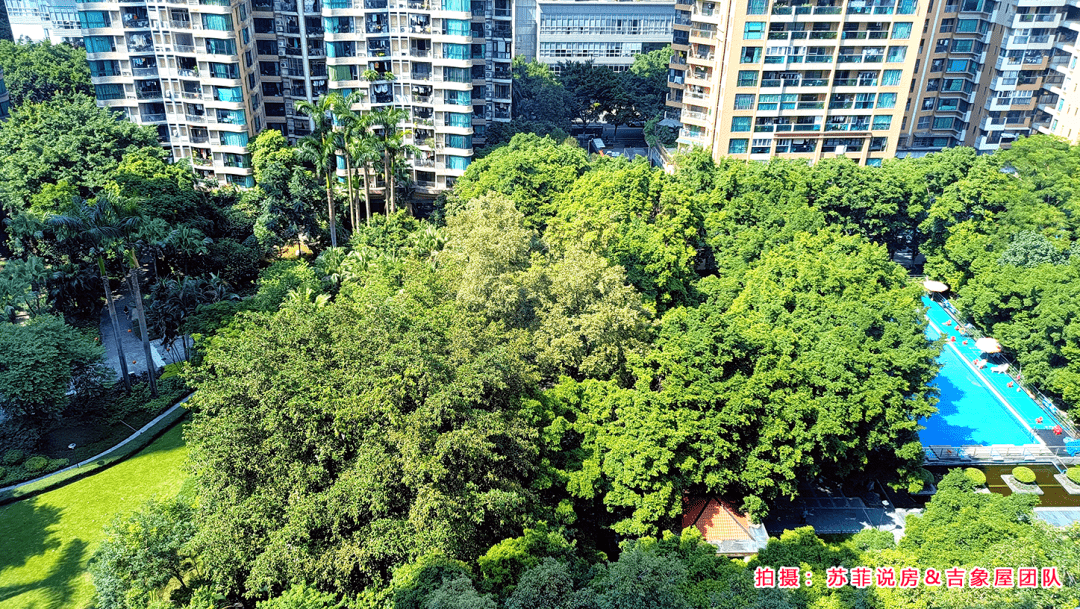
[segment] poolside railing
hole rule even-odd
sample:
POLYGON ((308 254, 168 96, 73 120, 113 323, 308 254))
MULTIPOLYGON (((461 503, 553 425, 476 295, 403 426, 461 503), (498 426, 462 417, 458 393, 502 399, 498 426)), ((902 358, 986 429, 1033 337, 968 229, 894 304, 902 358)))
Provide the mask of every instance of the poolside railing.
MULTIPOLYGON (((997 355, 1005 361, 1007 368, 1005 372, 1017 385, 1027 393, 1041 410, 1059 423, 1063 430, 1074 438, 1080 438, 1080 434, 1077 427, 1066 412, 1057 407, 1056 403, 1024 379, 1019 366, 1002 354, 997 355)), ((985 337, 974 324, 962 316, 953 304, 946 298, 938 294, 931 293, 930 298, 941 304, 943 309, 951 316, 959 329, 962 324, 965 334, 976 340, 985 337)))
POLYGON ((961 446, 931 445, 924 447, 925 460, 927 464, 944 463, 1013 463, 1043 461, 1080 464, 1080 454, 1072 454, 1068 448, 1059 446, 1051 447, 1032 445, 1025 446, 1009 445, 967 445, 961 446))

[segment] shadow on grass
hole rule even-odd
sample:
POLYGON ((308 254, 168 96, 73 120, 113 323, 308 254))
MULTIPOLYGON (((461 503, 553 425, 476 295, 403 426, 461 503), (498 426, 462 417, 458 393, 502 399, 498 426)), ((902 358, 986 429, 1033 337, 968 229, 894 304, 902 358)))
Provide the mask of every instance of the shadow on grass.
POLYGON ((0 587, 0 602, 2 602, 28 592, 37 592, 42 602, 36 603, 31 600, 29 604, 23 606, 29 609, 39 607, 62 607, 70 605, 75 593, 80 574, 83 570, 83 564, 88 544, 79 538, 68 541, 60 550, 60 555, 54 562, 46 575, 33 583, 0 587))
POLYGON ((31 558, 52 553, 56 556, 41 567, 48 571, 34 578, 32 582, 0 587, 0 603, 28 592, 36 592, 35 598, 20 606, 29 608, 38 606, 34 601, 39 601, 41 607, 67 606, 72 600, 75 592, 88 544, 81 539, 61 540, 50 529, 60 521, 60 511, 57 507, 39 505, 38 500, 25 500, 0 508, 0 538, 4 539, 3 550, 0 554, 0 576, 14 569, 25 569, 31 558))
MULTIPOLYGON (((38 500, 28 500, 15 503, 0 509, 0 539, 4 539, 0 553, 0 575, 10 569, 23 567, 30 558, 61 547, 61 542, 47 530, 59 522, 60 511, 57 507, 39 505, 38 500)), ((7 597, 0 596, 0 600, 7 597)))

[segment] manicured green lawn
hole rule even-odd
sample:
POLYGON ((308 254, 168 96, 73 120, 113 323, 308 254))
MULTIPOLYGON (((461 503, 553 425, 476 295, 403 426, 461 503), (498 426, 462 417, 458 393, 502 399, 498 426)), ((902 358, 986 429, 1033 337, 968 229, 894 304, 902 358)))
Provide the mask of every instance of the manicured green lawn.
POLYGON ((182 425, 178 425, 130 459, 92 476, 47 493, 0 508, 0 609, 84 609, 91 606, 94 590, 85 566, 99 545, 102 527, 117 513, 134 509, 149 497, 175 495, 186 478, 182 467, 187 452, 182 439, 182 425))

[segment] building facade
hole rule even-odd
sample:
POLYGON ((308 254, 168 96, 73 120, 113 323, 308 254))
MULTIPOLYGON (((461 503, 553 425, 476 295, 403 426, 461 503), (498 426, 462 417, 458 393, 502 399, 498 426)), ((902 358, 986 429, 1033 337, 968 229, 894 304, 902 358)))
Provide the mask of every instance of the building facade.
POLYGON ((515 27, 515 54, 550 65, 557 70, 560 62, 577 62, 590 61, 619 71, 628 70, 636 55, 665 47, 671 42, 675 17, 674 0, 648 0, 632 2, 609 0, 549 2, 541 0, 518 0, 515 27))
POLYGON ((9 94, 6 88, 2 67, 0 70, 0 121, 8 118, 10 110, 9 94))
POLYGON ((1070 75, 1076 63, 1078 0, 742 0, 711 2, 679 0, 670 72, 669 116, 681 121, 680 146, 702 145, 718 156, 727 154, 761 160, 775 155, 819 159, 841 154, 872 166, 891 156, 919 155, 957 145, 971 146, 983 152, 993 151, 1023 135, 1044 131, 1076 141, 1080 136, 1080 93, 1070 75))
POLYGON ((63 42, 78 44, 81 37, 80 29, 76 13, 76 4, 74 0, 3 0, 7 13, 13 39, 27 38, 36 42, 48 40, 55 44, 63 42))
POLYGON ((489 123, 510 120, 512 6, 507 0, 146 0, 79 3, 79 15, 99 104, 125 113, 134 122, 154 125, 175 159, 190 158, 197 172, 222 184, 253 185, 246 144, 264 128, 279 129, 292 141, 311 133, 310 120, 293 109, 298 100, 313 101, 331 91, 364 93, 358 111, 393 105, 406 110, 407 142, 420 148, 422 154, 408 161, 418 193, 432 195, 452 185, 471 160, 474 145, 481 144, 489 123))

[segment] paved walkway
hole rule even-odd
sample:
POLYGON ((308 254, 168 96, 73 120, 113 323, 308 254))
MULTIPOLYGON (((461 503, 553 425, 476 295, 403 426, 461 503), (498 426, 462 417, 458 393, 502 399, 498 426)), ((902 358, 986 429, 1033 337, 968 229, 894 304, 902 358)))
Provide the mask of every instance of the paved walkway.
MULTIPOLYGON (((138 324, 134 311, 134 302, 128 293, 124 292, 118 295, 113 295, 115 308, 120 329, 121 344, 127 363, 129 373, 137 376, 146 373, 148 369, 142 343, 135 330, 138 324), (129 315, 124 314, 125 306, 131 311, 129 315)), ((116 373, 116 378, 120 378, 122 373, 117 352, 115 339, 109 315, 109 310, 107 306, 102 309, 100 320, 100 330, 103 343, 106 348, 106 362, 116 373)), ((166 364, 152 340, 151 342, 151 352, 155 366, 161 368, 166 364)))

